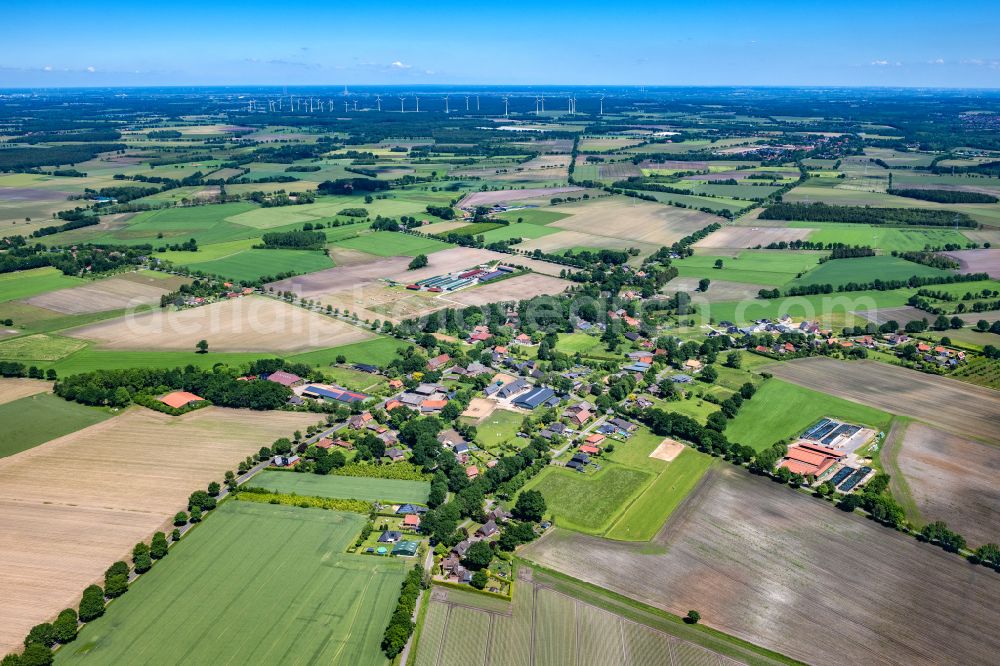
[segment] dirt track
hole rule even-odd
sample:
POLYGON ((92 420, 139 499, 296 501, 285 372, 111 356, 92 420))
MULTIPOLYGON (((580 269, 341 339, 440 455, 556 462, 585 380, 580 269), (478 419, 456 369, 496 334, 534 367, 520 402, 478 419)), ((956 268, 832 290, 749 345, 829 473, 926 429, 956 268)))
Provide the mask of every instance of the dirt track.
POLYGON ((726 465, 716 468, 671 519, 652 544, 625 544, 556 529, 522 551, 527 559, 682 616, 693 607, 701 612, 704 624, 807 662, 826 664, 993 664, 1000 649, 1000 576, 986 568, 969 565, 957 557, 854 515, 845 514, 824 502, 726 465))
POLYGON ((927 374, 901 367, 868 360, 851 362, 819 357, 813 357, 769 365, 767 370, 778 378, 842 398, 881 409, 890 413, 913 417, 953 433, 958 433, 993 443, 1000 443, 1000 392, 951 379, 927 374))

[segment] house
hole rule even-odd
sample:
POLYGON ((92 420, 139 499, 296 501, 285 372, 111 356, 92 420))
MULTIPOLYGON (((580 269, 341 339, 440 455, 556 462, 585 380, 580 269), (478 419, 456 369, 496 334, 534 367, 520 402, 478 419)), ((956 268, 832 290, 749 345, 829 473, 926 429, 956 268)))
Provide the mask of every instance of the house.
POLYGON ((505 522, 514 516, 511 512, 505 510, 502 507, 498 506, 486 514, 489 520, 505 522))
POLYGON ((590 455, 596 455, 601 451, 598 447, 584 444, 579 447, 579 452, 590 455))
POLYGON ((801 442, 789 448, 787 454, 777 468, 788 468, 791 472, 806 475, 820 476, 836 463, 845 457, 845 454, 830 448, 806 442, 801 442))
POLYGON ((373 418, 369 411, 364 413, 352 416, 348 419, 348 426, 352 429, 360 429, 366 426, 373 418))
POLYGON ((597 433, 592 433, 585 438, 585 443, 591 445, 596 446, 602 443, 606 438, 604 435, 597 433))
POLYGON ((424 401, 425 397, 415 393, 405 392, 399 395, 398 400, 401 403, 406 406, 416 408, 424 401))
POLYGON ((387 530, 380 535, 377 540, 378 543, 394 543, 398 541, 402 538, 402 533, 399 531, 391 530, 387 530))
POLYGON ((471 481, 477 478, 479 474, 479 469, 474 465, 472 465, 468 467, 467 466, 466 471, 467 479, 471 481))
POLYGON ((405 457, 404 453, 400 448, 394 447, 386 450, 385 455, 387 457, 393 462, 397 462, 402 461, 405 457))
POLYGON ((687 359, 683 364, 683 368, 691 372, 696 373, 701 370, 703 366, 702 362, 696 359, 687 359))
POLYGON ((634 432, 638 427, 637 425, 623 419, 617 418, 613 418, 608 422, 619 430, 626 433, 634 432))
POLYGON ((503 385, 493 392, 498 399, 507 399, 529 388, 530 386, 526 380, 522 378, 518 378, 513 381, 503 385))
POLYGON ((334 445, 333 441, 329 438, 320 438, 315 444, 316 448, 321 449, 328 450, 334 445))
POLYGON ((402 380, 398 379, 391 379, 388 383, 389 388, 396 389, 402 388, 403 384, 402 380))
POLYGON ((446 447, 452 448, 458 445, 463 445, 467 444, 466 440, 454 429, 446 429, 437 434, 437 441, 446 447))
POLYGON ((387 412, 400 407, 404 407, 403 403, 395 399, 393 399, 386 402, 384 407, 387 412))
POLYGON ((567 429, 565 425, 558 422, 556 422, 549 425, 548 429, 557 434, 564 434, 567 429))
POLYGON ((204 399, 192 393, 184 391, 175 391, 158 398, 158 401, 174 409, 181 409, 193 403, 205 401, 204 399))
POLYGON ((577 426, 582 425, 588 421, 592 416, 590 412, 586 410, 581 410, 583 411, 578 411, 569 417, 574 421, 577 426))
POLYGON ((524 333, 521 333, 513 339, 513 343, 521 345, 528 345, 532 344, 531 337, 524 333))
POLYGON ((512 401, 512 405, 525 409, 532 410, 544 404, 558 404, 558 399, 555 393, 551 388, 545 387, 536 387, 536 388, 519 397, 512 401))
POLYGON ((429 399, 421 402, 420 407, 421 412, 432 412, 439 411, 445 407, 448 403, 448 400, 438 399, 429 399))
POLYGON ((573 469, 577 471, 583 471, 583 465, 577 461, 573 460, 565 464, 566 468, 573 469))
POLYGON ((406 529, 410 529, 415 530, 419 528, 420 522, 420 517, 415 514, 406 514, 403 520, 402 527, 406 529))
POLYGON ((461 455, 469 453, 469 447, 467 443, 461 442, 462 443, 455 444, 453 448, 455 455, 461 455))
POLYGON ((588 464, 590 460, 589 455, 582 453, 577 453, 572 457, 571 461, 576 462, 582 465, 588 464))
POLYGON ((499 531, 496 523, 492 520, 489 520, 484 524, 477 530, 476 534, 481 536, 485 538, 489 537, 495 534, 499 531))
POLYGON ((288 387, 296 386, 304 382, 302 378, 294 374, 280 370, 267 375, 265 379, 282 385, 288 387))
POLYGON ((651 364, 653 360, 653 355, 648 352, 637 351, 639 352, 630 352, 627 356, 631 361, 636 362, 640 362, 644 363, 651 364))
POLYGON ((282 456, 274 456, 273 461, 273 465, 279 467, 289 467, 298 463, 300 459, 298 455, 282 456))
POLYGON ((670 381, 674 383, 689 383, 693 381, 693 379, 691 376, 684 374, 676 374, 671 376, 670 377, 670 381))
POLYGON ((413 504, 404 504, 399 506, 395 512, 396 515, 416 514, 419 515, 426 513, 428 509, 422 506, 413 504))
POLYGON ((435 371, 439 369, 443 366, 450 360, 450 356, 447 354, 442 354, 438 356, 428 360, 427 364, 427 368, 432 371, 435 371))
POLYGON ((443 389, 440 385, 431 383, 421 383, 411 392, 424 396, 432 396, 443 389))
POLYGON ((466 376, 474 377, 491 372, 491 369, 479 362, 472 362, 467 367, 465 371, 466 376))
POLYGON ((457 544, 452 548, 452 552, 456 554, 458 558, 462 558, 465 555, 472 543, 472 540, 466 539, 457 544))

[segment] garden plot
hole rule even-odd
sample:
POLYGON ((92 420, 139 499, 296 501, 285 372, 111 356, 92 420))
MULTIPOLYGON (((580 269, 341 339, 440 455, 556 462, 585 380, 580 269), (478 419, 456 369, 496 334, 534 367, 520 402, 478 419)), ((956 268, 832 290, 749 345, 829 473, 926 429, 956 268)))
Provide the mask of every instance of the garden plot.
POLYGON ((902 664, 989 663, 1000 648, 1000 578, 984 567, 973 567, 953 555, 855 515, 846 514, 823 502, 729 466, 718 467, 668 522, 657 537, 654 545, 618 543, 557 528, 524 549, 523 556, 544 566, 679 615, 698 608, 706 625, 809 663, 827 663, 833 654, 844 663, 897 663, 902 664))
POLYGON ((211 407, 175 417, 136 407, 117 417, 0 460, 0 528, 5 546, 0 550, 0 589, 4 590, 5 602, 0 610, 0 651, 8 652, 18 645, 32 625, 48 620, 65 607, 75 606, 84 587, 99 578, 110 563, 125 558, 134 543, 165 527, 165 520, 184 507, 188 495, 235 466, 238 461, 276 439, 317 421, 316 415, 287 412, 252 412, 211 407))
POLYGON ((275 299, 257 296, 248 296, 197 307, 178 310, 161 310, 105 321, 71 330, 66 333, 75 338, 93 341, 104 349, 177 350, 192 350, 200 340, 208 340, 210 351, 253 352, 291 352, 349 344, 371 338, 371 333, 337 320, 275 299))

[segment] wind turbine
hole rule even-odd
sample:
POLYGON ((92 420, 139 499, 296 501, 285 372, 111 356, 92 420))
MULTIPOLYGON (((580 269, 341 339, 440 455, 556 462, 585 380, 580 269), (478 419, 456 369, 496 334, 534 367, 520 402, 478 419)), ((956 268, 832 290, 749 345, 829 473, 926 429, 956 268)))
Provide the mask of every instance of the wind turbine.
POLYGON ((478 95, 476 96, 477 108, 477 113, 480 109, 480 99, 478 95))
POLYGON ((380 113, 381 109, 381 96, 379 95, 375 95, 376 102, 377 106, 377 109, 380 113))
MULTIPOLYGON (((509 96, 505 95, 501 97, 504 103, 505 109, 504 117, 508 117, 508 108, 509 96)), ((477 98, 477 111, 478 109, 478 96, 477 98)))
POLYGON ((449 96, 445 94, 444 98, 445 104, 445 112, 446 114, 450 113, 449 108, 449 96))
POLYGON ((537 116, 539 112, 539 98, 537 95, 535 99, 536 105, 536 110, 535 112, 537 116))
POLYGON ((405 112, 405 97, 402 96, 398 99, 400 99, 401 107, 401 113, 405 112))
POLYGON ((345 98, 344 103, 344 109, 345 113, 348 113, 348 102, 345 98))
POLYGON ((601 94, 600 99, 600 110, 599 115, 603 115, 603 103, 605 96, 601 94))
POLYGON ((470 97, 466 95, 465 97, 466 107, 466 108, 467 113, 470 109, 469 105, 470 99, 470 97))
POLYGON ((358 100, 354 100, 353 104, 354 106, 354 111, 357 111, 358 100))
POLYGON ((419 97, 415 95, 416 108, 416 112, 420 113, 419 112, 419 97))
POLYGON ((541 113, 543 113, 545 112, 544 101, 544 95, 540 96, 541 109, 541 113))

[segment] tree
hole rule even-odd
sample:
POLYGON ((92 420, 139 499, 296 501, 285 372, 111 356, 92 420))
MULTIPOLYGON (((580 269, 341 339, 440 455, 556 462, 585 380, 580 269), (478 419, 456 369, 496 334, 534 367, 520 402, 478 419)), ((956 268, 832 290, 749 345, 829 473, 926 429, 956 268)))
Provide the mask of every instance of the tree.
POLYGON ((131 401, 132 397, 127 388, 123 387, 117 387, 110 401, 112 406, 121 407, 128 405, 131 401))
POLYGON ((165 533, 161 532, 156 532, 152 539, 150 549, 150 556, 154 559, 162 559, 168 552, 168 544, 165 533))
POLYGON ((103 590, 98 585, 91 585, 84 590, 79 608, 79 619, 83 622, 89 622, 104 614, 105 609, 104 596, 103 590))
POLYGON ((475 572, 472 577, 470 583, 472 587, 481 590, 485 588, 489 580, 488 574, 485 571, 481 570, 475 572))
POLYGON ((56 640, 54 629, 52 624, 46 622, 33 626, 24 640, 24 645, 27 646, 33 643, 43 645, 48 648, 55 644, 56 640))
POLYGON ((718 377, 718 371, 711 365, 706 365, 699 374, 698 377, 701 381, 708 383, 712 383, 716 381, 718 377))
POLYGON ((171 541, 175 542, 179 541, 181 537, 181 533, 179 529, 176 528, 172 530, 171 537, 171 541))
POLYGON ((429 264, 428 259, 426 255, 422 254, 417 254, 411 261, 408 266, 408 270, 413 270, 425 267, 429 264))
POLYGON ((176 526, 182 526, 186 524, 188 519, 187 514, 183 511, 176 513, 173 523, 176 526))
POLYGON ((342 365, 346 363, 346 358, 347 357, 342 354, 338 355, 337 355, 335 360, 338 365, 342 365))
POLYGON ((742 356, 741 352, 735 350, 728 353, 726 357, 725 364, 726 366, 731 368, 738 369, 741 367, 742 360, 742 356))
POLYGON ((56 641, 61 644, 72 642, 77 637, 78 619, 76 611, 70 608, 61 611, 53 625, 56 641))
POLYGON ((197 353, 202 354, 207 353, 209 345, 206 339, 201 339, 196 345, 197 353))
POLYGON ((208 511, 214 509, 216 505, 216 499, 209 494, 208 492, 199 490, 190 495, 188 505, 191 510, 195 507, 199 508, 203 511, 208 511))
POLYGON ((939 315, 935 321, 933 325, 933 329, 940 331, 946 330, 950 328, 950 322, 948 318, 944 315, 939 315))
POLYGON ((469 547, 461 561, 463 565, 470 569, 476 570, 480 570, 488 567, 493 558, 493 550, 488 541, 477 541, 469 547))
POLYGON ((140 574, 146 572, 151 568, 152 564, 150 553, 150 547, 143 542, 139 542, 134 547, 132 556, 135 572, 140 574))
POLYGON ((208 494, 212 497, 217 497, 221 491, 220 484, 214 481, 209 483, 207 490, 208 494))
POLYGON ((53 654, 50 648, 38 643, 32 643, 25 648, 21 655, 19 662, 19 666, 48 666, 53 663, 53 654))
POLYGON ((698 290, 701 292, 707 292, 710 284, 710 279, 706 278, 701 278, 698 283, 698 290))
POLYGON ((202 512, 201 508, 197 506, 192 506, 190 513, 190 523, 197 523, 201 522, 202 518, 202 512))
POLYGON ((721 269, 724 267, 724 263, 722 259, 720 258, 721 259, 717 259, 714 263, 714 268, 717 269, 721 269))
POLYGON ((541 520, 547 510, 545 499, 541 492, 536 490, 528 490, 523 492, 519 495, 514 507, 513 512, 514 516, 521 520, 537 522, 541 520))
POLYGON ((684 619, 685 622, 689 624, 696 624, 700 621, 701 617, 700 613, 695 610, 689 610, 687 614, 684 619))

